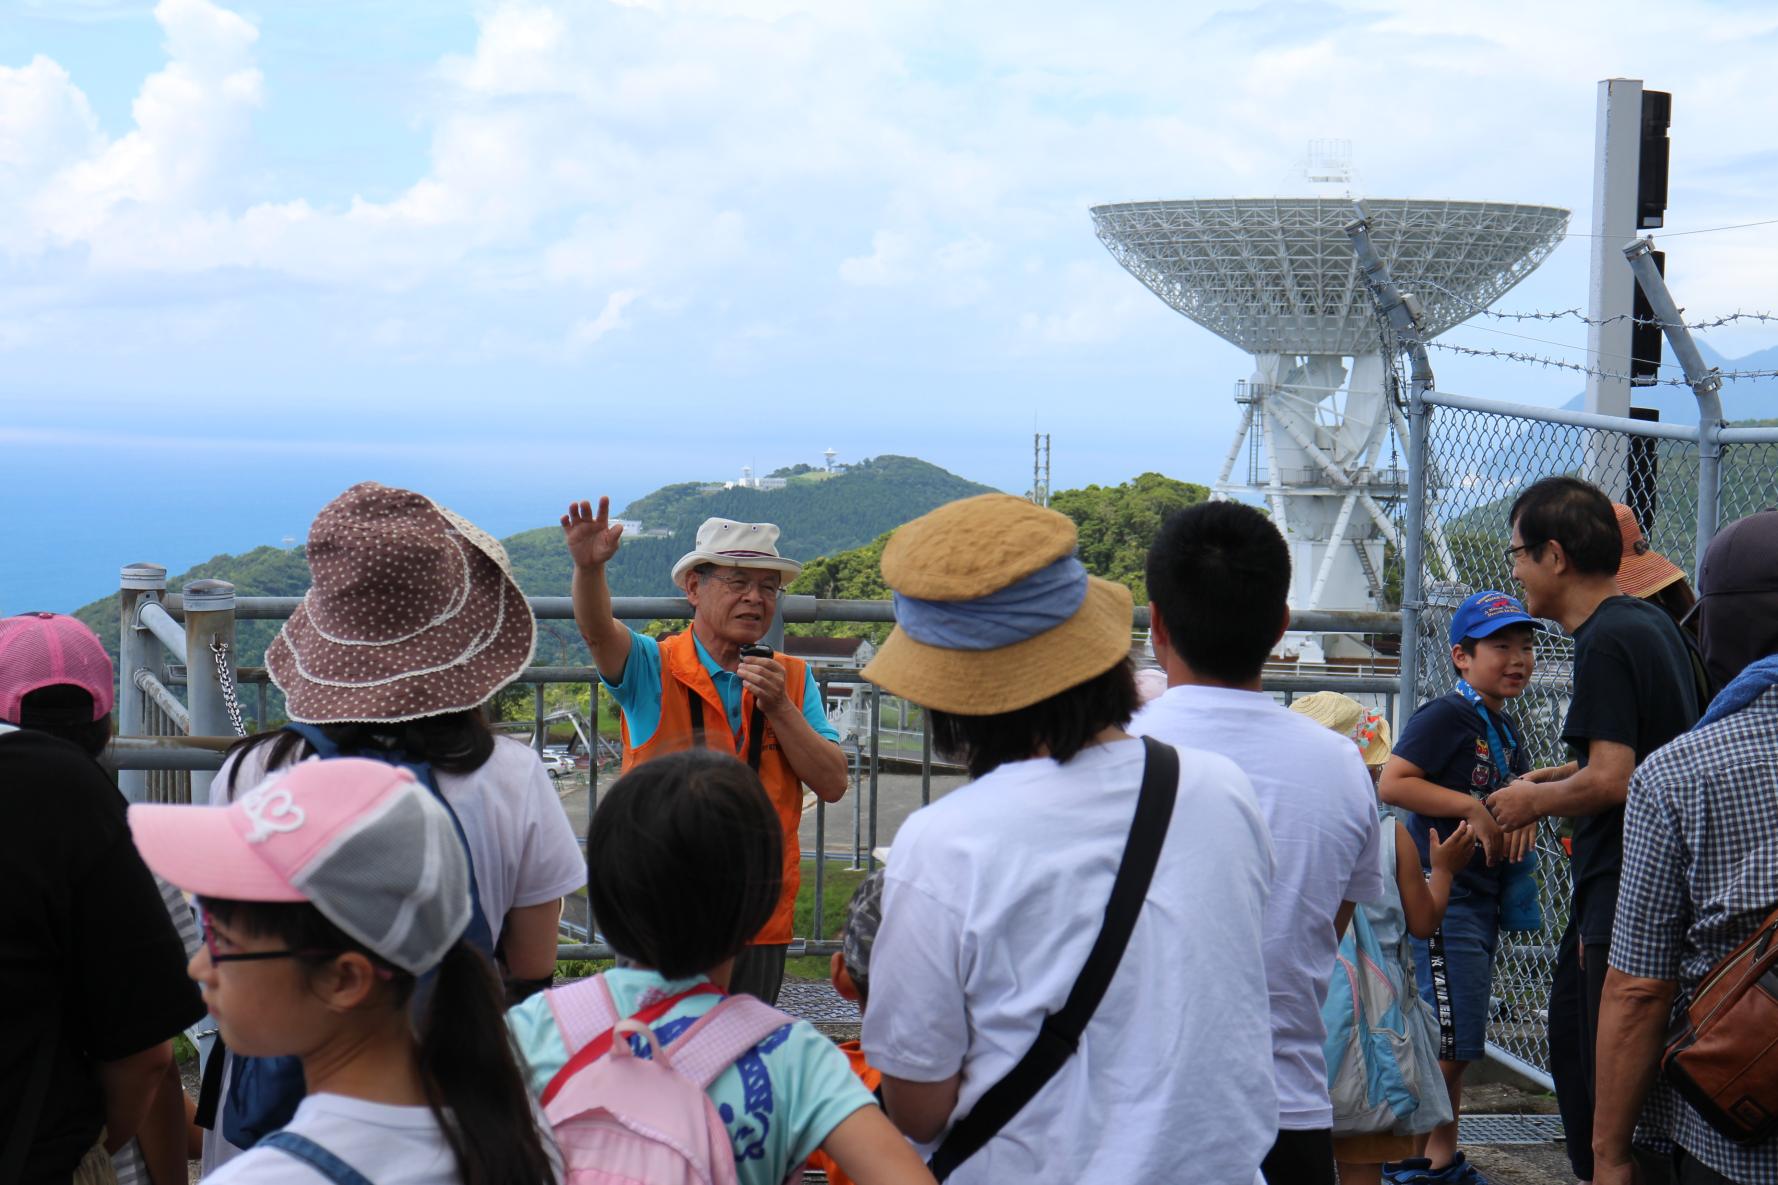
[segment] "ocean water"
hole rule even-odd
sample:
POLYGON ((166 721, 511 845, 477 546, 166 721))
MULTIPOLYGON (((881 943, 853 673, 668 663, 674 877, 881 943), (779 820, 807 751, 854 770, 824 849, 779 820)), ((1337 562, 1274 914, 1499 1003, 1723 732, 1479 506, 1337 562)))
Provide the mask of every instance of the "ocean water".
MULTIPOLYGON (((6 480, 0 483, 0 615, 34 610, 69 611, 116 592, 119 568, 131 562, 155 562, 175 575, 216 555, 304 541, 310 519, 328 500, 356 481, 372 480, 419 489, 498 536, 554 524, 571 497, 598 495, 583 468, 552 462, 527 447, 489 449, 470 457, 449 450, 375 455, 243 446, 236 442, 207 447, 109 441, 102 450, 1 441, 6 480)), ((660 484, 653 472, 618 473, 606 467, 602 474, 618 506, 660 484)))

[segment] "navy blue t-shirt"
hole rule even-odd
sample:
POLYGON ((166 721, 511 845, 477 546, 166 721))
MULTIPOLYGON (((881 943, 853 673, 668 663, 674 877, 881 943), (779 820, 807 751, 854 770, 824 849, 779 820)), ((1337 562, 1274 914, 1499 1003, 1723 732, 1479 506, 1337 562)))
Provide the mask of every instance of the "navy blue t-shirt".
MULTIPOLYGON (((1512 751, 1510 760, 1491 753, 1487 729, 1477 708, 1455 691, 1425 703, 1410 719, 1392 752, 1423 770, 1431 783, 1482 799, 1531 767, 1519 727, 1504 713, 1490 713, 1512 751)), ((1506 864, 1502 862, 1490 867, 1479 844, 1470 862, 1453 881, 1471 892, 1498 896, 1506 864)), ((1436 829, 1441 837, 1447 836, 1462 820, 1413 814, 1405 820, 1424 868, 1429 868, 1429 830, 1436 829)))

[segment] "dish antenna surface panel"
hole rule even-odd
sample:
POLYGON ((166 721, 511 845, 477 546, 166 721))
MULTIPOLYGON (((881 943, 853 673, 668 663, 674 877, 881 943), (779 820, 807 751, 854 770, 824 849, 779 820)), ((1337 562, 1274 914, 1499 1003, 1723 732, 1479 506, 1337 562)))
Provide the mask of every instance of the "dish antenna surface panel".
MULTIPOLYGON (((1376 349, 1378 326, 1344 227, 1355 218, 1350 200, 1312 197, 1184 200, 1109 204, 1092 208, 1097 234, 1116 260, 1173 308, 1248 352, 1353 355, 1376 349)), ((1556 207, 1487 202, 1366 199, 1373 240, 1398 284, 1421 300, 1428 337, 1462 322, 1504 294, 1539 265, 1561 241, 1570 212, 1556 207)))
MULTIPOLYGON (((1261 494, 1293 548, 1292 604, 1302 609, 1373 609, 1381 606, 1383 544, 1399 541, 1387 507, 1401 495, 1404 476, 1381 451, 1392 423, 1400 424, 1387 383, 1378 319, 1344 228, 1356 217, 1350 200, 1332 196, 1131 202, 1095 206, 1091 211, 1098 236, 1119 263, 1175 310, 1255 356, 1255 373, 1239 390, 1243 419, 1215 488, 1221 497, 1236 491, 1261 494), (1248 480, 1230 482, 1244 441, 1251 441, 1248 480)), ((1491 304, 1537 267, 1562 241, 1570 212, 1551 206, 1469 201, 1365 199, 1372 238, 1399 286, 1419 299, 1427 338, 1443 332, 1491 304)), ((1301 652, 1308 659, 1321 645, 1314 641, 1301 652)))

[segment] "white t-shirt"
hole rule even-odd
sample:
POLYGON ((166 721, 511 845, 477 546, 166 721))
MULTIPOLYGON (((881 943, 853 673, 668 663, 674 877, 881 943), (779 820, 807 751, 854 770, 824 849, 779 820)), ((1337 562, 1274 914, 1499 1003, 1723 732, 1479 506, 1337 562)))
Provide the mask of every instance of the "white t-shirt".
POLYGON ((1266 693, 1189 685, 1173 687, 1138 713, 1129 730, 1177 745, 1207 749, 1232 759, 1249 776, 1271 836, 1277 869, 1266 914, 1266 962, 1274 1037, 1281 1130, 1311 1130, 1332 1126, 1324 1055, 1325 1031, 1320 1011, 1335 960, 1336 942, 1331 925, 1342 901, 1364 902, 1380 898, 1385 891, 1378 864, 1379 827, 1375 791, 1356 745, 1304 716, 1281 707, 1266 693))
MULTIPOLYGON (((1276 1136, 1270 1031, 1262 953, 1263 916, 1273 865, 1262 817, 1244 775, 1223 757, 1184 751, 1177 802, 1152 883, 1123 959, 1075 1054, 1013 1121, 949 1179, 956 1185, 987 1181, 1088 1182, 1189 1180, 1207 1185, 1248 1185, 1276 1136)), ((888 858, 882 921, 871 956, 871 994, 863 1023, 863 1047, 871 1066, 916 1083, 940 1081, 962 1071, 957 1119, 1030 1048, 1044 1017, 1062 1006, 1096 938, 1134 813, 1145 754, 1138 741, 1088 747, 1064 766, 1047 757, 1005 765, 916 812, 902 825, 888 858)))
MULTIPOLYGON (((497 737, 491 757, 479 768, 469 774, 435 773, 440 790, 461 822, 473 860, 482 907, 496 942, 508 912, 563 897, 585 885, 585 860, 554 785, 534 750, 510 737, 497 737)), ((264 777, 271 743, 250 750, 235 783, 239 793, 264 777)), ((236 759, 230 757, 212 782, 212 804, 229 802, 229 776, 236 759)))
MULTIPOLYGON (((469 774, 435 773, 439 788, 461 822, 471 853, 483 910, 496 943, 508 912, 561 898, 585 885, 585 859, 554 785, 534 750, 510 737, 497 737, 491 757, 479 768, 469 774)), ((203 1163, 206 1176, 240 1153, 218 1130, 205 1130, 203 1163)), ((248 751, 235 784, 237 795, 264 778, 271 742, 248 751)), ((229 757, 211 784, 212 805, 230 802, 229 778, 238 758, 229 757)))
MULTIPOLYGON (((376 1103, 325 1093, 306 1097, 285 1129, 320 1145, 375 1185, 439 1185, 460 1180, 456 1160, 430 1108, 423 1106, 405 1106, 376 1103)), ((203 1179, 209 1185, 226 1185, 231 1182, 251 1182, 255 1185, 331 1185, 329 1179, 306 1161, 276 1148, 256 1147, 239 1154, 203 1179)), ((547 1153, 555 1160, 554 1144, 545 1133, 542 1140, 547 1153)))

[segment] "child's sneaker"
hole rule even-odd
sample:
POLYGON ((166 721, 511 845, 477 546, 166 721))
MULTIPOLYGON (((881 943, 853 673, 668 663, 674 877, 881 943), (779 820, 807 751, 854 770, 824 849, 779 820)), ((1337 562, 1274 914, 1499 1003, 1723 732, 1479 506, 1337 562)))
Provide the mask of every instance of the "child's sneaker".
POLYGON ((1383 1166, 1383 1179, 1393 1185, 1491 1185, 1482 1173, 1468 1162, 1464 1154, 1459 1150, 1450 1164, 1437 1171, 1432 1170, 1428 1158, 1411 1158, 1383 1166))
POLYGON ((1383 1180, 1391 1185, 1419 1185, 1430 1180, 1431 1163, 1429 1158, 1421 1157, 1413 1157, 1397 1162, 1385 1163, 1382 1169, 1383 1180))

